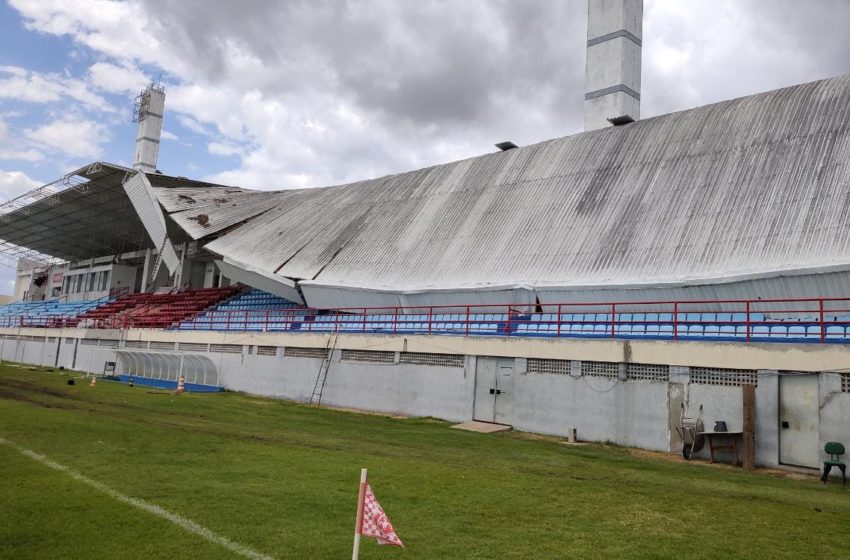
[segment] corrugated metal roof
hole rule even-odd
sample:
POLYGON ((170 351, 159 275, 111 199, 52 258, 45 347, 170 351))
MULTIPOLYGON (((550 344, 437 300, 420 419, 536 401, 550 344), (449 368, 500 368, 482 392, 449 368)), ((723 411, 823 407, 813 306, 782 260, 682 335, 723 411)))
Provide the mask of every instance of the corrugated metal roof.
POLYGON ((326 286, 344 286, 397 291, 509 285, 550 286, 621 286, 719 280, 732 275, 765 274, 850 263, 850 77, 840 77, 747 97, 443 165, 339 187, 282 192, 275 207, 206 246, 214 252, 264 270, 326 286))

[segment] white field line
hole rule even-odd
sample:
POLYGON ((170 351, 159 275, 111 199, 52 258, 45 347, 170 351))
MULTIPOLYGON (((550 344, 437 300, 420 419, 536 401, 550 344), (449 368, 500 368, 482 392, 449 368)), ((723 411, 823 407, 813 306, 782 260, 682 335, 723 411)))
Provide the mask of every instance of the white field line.
POLYGON ((156 505, 143 500, 125 495, 99 482, 87 477, 36 452, 19 446, 5 439, 0 436, 0 445, 7 445, 24 455, 91 487, 109 496, 114 499, 142 510, 169 521, 174 524, 209 541, 217 544, 241 556, 255 560, 273 560, 269 557, 219 535, 189 519, 168 511, 156 505))

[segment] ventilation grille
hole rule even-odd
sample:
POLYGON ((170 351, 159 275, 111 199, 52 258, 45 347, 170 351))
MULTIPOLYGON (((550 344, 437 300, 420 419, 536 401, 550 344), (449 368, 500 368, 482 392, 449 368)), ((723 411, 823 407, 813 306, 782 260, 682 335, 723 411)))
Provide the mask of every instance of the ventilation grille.
POLYGON ((842 392, 849 393, 850 393, 850 374, 846 373, 842 375, 842 392))
POLYGON ((252 345, 248 345, 247 348, 247 354, 249 355, 253 355, 254 351, 254 346, 252 345))
POLYGON ((537 358, 529 358, 527 361, 527 373, 548 374, 570 375, 571 371, 571 361, 567 360, 539 359, 537 358))
POLYGON ((56 337, 47 337, 47 342, 49 343, 53 343, 57 341, 56 337))
POLYGON ((400 352, 400 363, 405 364, 428 365, 448 367, 464 367, 465 356, 461 355, 428 353, 404 352, 400 352))
POLYGON ((97 346, 99 343, 99 339, 80 339, 80 345, 91 346, 97 346))
POLYGON ((757 385, 758 381, 758 375, 757 371, 719 368, 693 367, 690 370, 690 380, 692 383, 727 386, 757 385))
POLYGON ((313 358, 324 359, 328 356, 328 350, 324 348, 296 347, 291 347, 287 346, 284 350, 284 356, 287 357, 313 358))
POLYGON ((100 347, 113 348, 118 348, 119 346, 119 340, 109 339, 101 339, 99 345, 100 347))
POLYGON ((161 342, 151 341, 149 345, 150 349, 161 350, 175 350, 175 344, 171 342, 161 342))
POLYGON ((277 347, 273 346, 257 346, 257 355, 262 356, 276 356, 277 352, 277 347))
POLYGON ((182 351, 197 352, 207 352, 209 348, 209 345, 204 343, 184 343, 180 342, 182 343, 178 343, 178 350, 182 351))
POLYGON ((395 359, 395 353, 386 351, 354 350, 342 350, 341 357, 342 360, 351 361, 355 361, 375 363, 394 363, 395 359))
POLYGON ((664 365, 629 363, 626 367, 628 379, 641 380, 660 381, 669 382, 669 366, 664 365))
POLYGON ((124 347, 127 348, 140 349, 144 349, 148 348, 148 341, 131 341, 127 340, 129 341, 125 341, 124 347))
POLYGON ((582 361, 581 364, 581 369, 582 375, 589 376, 613 378, 618 378, 620 373, 620 364, 616 362, 583 361, 582 361))
POLYGON ((67 344, 74 344, 77 339, 73 338, 65 338, 64 341, 67 344))
POLYGON ((32 336, 20 336, 18 339, 22 341, 39 342, 43 342, 45 341, 45 337, 32 336))
POLYGON ((224 344, 210 344, 209 351, 215 353, 221 353, 242 354, 242 345, 224 344))

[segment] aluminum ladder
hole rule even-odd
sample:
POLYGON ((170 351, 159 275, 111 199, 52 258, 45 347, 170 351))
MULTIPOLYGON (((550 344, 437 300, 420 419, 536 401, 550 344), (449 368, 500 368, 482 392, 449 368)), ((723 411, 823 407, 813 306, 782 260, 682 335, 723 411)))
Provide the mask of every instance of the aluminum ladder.
POLYGON ((326 347, 327 352, 321 364, 314 386, 309 403, 311 405, 320 406, 324 387, 326 383, 327 375, 330 368, 331 362, 337 343, 339 332, 338 327, 334 329, 333 334, 328 340, 326 347))

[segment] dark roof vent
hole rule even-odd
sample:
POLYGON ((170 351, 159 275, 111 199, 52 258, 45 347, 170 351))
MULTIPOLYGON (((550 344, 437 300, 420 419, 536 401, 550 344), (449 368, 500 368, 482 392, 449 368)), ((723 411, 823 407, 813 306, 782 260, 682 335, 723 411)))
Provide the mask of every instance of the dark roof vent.
POLYGON ((628 115, 625 115, 617 117, 606 119, 614 126, 618 126, 635 122, 635 119, 628 115))
POLYGON ((514 149, 518 147, 517 145, 510 141, 506 141, 495 144, 495 148, 496 147, 502 151, 506 151, 512 149, 514 149))

